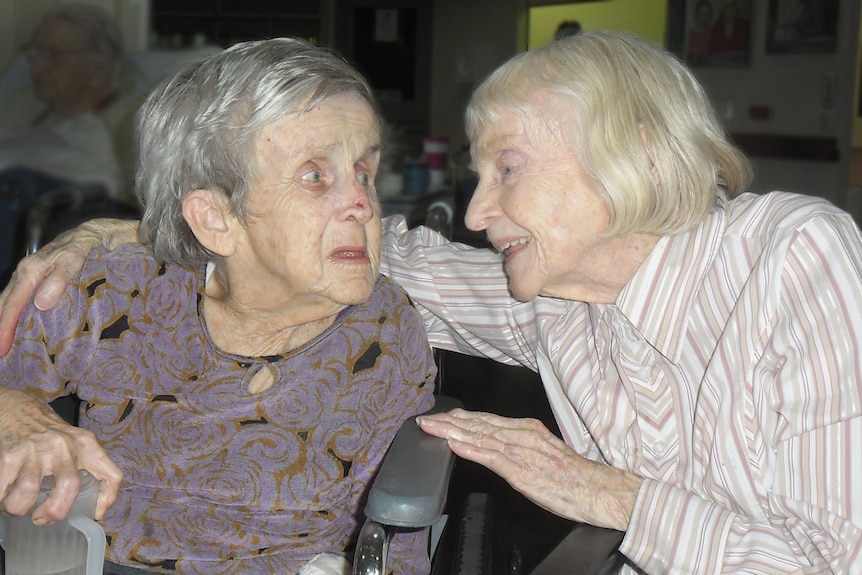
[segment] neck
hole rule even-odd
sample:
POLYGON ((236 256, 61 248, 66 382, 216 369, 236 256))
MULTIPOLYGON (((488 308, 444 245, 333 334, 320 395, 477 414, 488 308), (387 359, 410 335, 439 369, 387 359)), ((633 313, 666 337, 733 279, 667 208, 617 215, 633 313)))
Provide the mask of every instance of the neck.
POLYGON ((319 336, 333 324, 338 315, 346 306, 333 306, 332 302, 306 301, 289 304, 280 303, 269 305, 257 293, 246 293, 232 284, 226 274, 217 268, 207 282, 203 302, 203 316, 212 339, 217 346, 226 352, 247 356, 261 356, 283 354, 298 348, 319 336))
POLYGON ((613 304, 659 240, 661 236, 636 234, 618 238, 613 238, 602 244, 600 249, 596 251, 580 269, 584 271, 577 277, 572 277, 561 286, 550 286, 542 295, 558 298, 591 303, 613 304))

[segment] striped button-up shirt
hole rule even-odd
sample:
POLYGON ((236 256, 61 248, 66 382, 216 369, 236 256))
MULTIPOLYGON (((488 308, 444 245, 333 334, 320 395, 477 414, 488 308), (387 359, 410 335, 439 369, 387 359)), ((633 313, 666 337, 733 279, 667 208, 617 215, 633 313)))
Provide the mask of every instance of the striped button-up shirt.
POLYGON ((648 573, 862 573, 862 237, 851 217, 821 199, 784 193, 746 194, 718 206, 697 229, 662 238, 611 306, 540 297, 525 303, 510 298, 499 254, 450 243, 422 227, 409 232, 400 216, 384 221, 383 272, 401 283, 420 307, 433 346, 529 367, 539 373, 565 441, 579 454, 645 477, 621 549, 634 565, 648 573))

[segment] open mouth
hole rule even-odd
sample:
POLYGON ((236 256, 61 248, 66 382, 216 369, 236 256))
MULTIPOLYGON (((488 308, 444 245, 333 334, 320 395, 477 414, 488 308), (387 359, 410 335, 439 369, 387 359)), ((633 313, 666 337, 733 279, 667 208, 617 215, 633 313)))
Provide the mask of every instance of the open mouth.
POLYGON ((532 236, 527 236, 512 242, 508 242, 504 244, 499 247, 499 252, 508 257, 512 253, 518 250, 518 248, 529 243, 532 239, 532 236))

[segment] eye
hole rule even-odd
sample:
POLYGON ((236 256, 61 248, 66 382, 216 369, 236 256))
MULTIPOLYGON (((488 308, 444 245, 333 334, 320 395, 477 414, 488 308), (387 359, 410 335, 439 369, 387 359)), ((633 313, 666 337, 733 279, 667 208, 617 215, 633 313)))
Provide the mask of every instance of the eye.
POLYGON ((502 162, 498 164, 497 169, 500 178, 504 180, 513 175, 517 168, 515 165, 508 163, 502 163, 502 162))
POLYGON ((512 176, 517 173, 519 168, 523 165, 523 158, 520 154, 510 151, 506 151, 498 156, 496 162, 496 170, 502 180, 512 176))
POLYGON ((363 172, 358 174, 357 173, 357 178, 360 183, 363 187, 368 187, 372 183, 371 174, 367 172, 363 172))
POLYGON ((302 180, 311 183, 320 183, 322 180, 322 176, 320 171, 316 170, 313 170, 308 172, 302 176, 302 180))

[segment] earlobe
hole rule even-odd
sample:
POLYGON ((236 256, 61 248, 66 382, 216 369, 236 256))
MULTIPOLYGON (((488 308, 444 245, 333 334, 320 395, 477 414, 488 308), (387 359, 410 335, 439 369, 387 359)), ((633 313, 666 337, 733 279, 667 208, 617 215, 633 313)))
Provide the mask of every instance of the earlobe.
POLYGON ((220 194, 211 190, 199 189, 186 194, 182 203, 182 210, 183 216, 191 230, 202 246, 213 252, 222 256, 228 256, 232 254, 234 249, 234 244, 231 225, 234 219, 227 200, 220 194))

